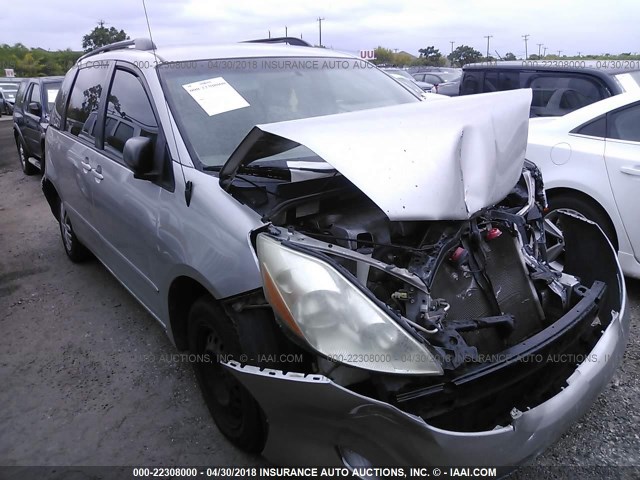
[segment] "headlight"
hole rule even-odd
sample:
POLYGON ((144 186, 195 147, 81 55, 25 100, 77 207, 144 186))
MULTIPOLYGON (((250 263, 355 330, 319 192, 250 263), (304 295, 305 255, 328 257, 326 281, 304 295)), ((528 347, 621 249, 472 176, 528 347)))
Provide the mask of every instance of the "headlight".
POLYGON ((443 370, 432 354, 359 289, 329 264, 312 256, 283 246, 281 242, 265 234, 259 234, 257 238, 257 254, 263 279, 266 297, 280 318, 292 332, 303 340, 317 352, 331 359, 356 367, 388 373, 441 375, 443 370))

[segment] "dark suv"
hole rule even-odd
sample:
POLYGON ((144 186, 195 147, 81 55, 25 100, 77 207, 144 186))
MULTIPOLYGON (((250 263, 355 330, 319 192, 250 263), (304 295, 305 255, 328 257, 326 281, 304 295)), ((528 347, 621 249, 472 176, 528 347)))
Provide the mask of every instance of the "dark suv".
POLYGON ((472 64, 464 66, 460 91, 461 95, 509 90, 519 88, 531 88, 533 92, 530 117, 547 116, 561 116, 595 102, 627 91, 640 88, 640 61, 604 60, 593 61, 581 60, 554 61, 544 60, 527 60, 472 64))
POLYGON ((27 175, 33 175, 39 168, 43 173, 45 168, 44 155, 44 140, 49 121, 49 113, 54 104, 57 93, 60 88, 63 77, 42 77, 22 80, 16 97, 13 114, 14 128, 14 136, 23 172, 27 175))

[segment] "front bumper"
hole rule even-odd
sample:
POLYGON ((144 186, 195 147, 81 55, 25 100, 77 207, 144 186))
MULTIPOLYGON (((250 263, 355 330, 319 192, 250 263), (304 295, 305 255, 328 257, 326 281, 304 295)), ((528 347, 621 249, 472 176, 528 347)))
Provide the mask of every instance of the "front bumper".
POLYGON ((568 380, 565 389, 547 401, 515 418, 509 426, 485 432, 453 432, 432 427, 419 418, 386 403, 351 392, 323 376, 288 373, 232 363, 227 365, 259 402, 269 420, 269 434, 263 454, 268 460, 280 465, 326 465, 345 466, 338 449, 350 449, 378 466, 407 465, 517 465, 539 454, 558 439, 569 427, 585 413, 612 377, 622 358, 628 335, 629 316, 624 305, 622 311, 611 323, 592 351, 588 361, 583 362, 568 380))
POLYGON ((269 432, 263 455, 272 462, 283 465, 323 465, 346 466, 341 452, 350 451, 375 466, 416 465, 489 466, 515 466, 535 457, 553 443, 577 420, 586 412, 611 378, 622 359, 628 337, 630 317, 626 305, 626 293, 621 271, 613 250, 593 223, 574 218, 584 231, 582 235, 565 236, 568 251, 577 252, 566 257, 566 266, 591 281, 601 274, 615 294, 600 305, 608 312, 612 312, 611 321, 589 353, 567 380, 567 386, 555 395, 537 406, 524 412, 515 412, 509 425, 488 431, 474 432, 449 431, 429 425, 422 418, 403 411, 390 404, 355 393, 333 382, 325 376, 299 373, 285 373, 231 362, 226 365, 259 402, 268 420, 269 432), (600 233, 600 242, 582 243, 583 235, 600 233), (599 256, 593 258, 592 247, 598 247, 599 256), (591 254, 592 262, 584 261, 591 254))

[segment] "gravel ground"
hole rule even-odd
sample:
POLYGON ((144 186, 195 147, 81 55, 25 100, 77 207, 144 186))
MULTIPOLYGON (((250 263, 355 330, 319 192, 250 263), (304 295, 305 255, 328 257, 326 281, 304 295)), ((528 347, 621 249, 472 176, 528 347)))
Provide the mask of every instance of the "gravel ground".
MULTIPOLYGON (((246 455, 229 444, 219 433, 211 421, 189 366, 170 357, 177 352, 157 323, 97 261, 76 265, 68 261, 62 248, 58 227, 40 190, 40 177, 25 177, 20 170, 11 132, 11 121, 0 119, 0 245, 4 254, 0 259, 0 446, 0 465, 20 466, 31 465, 265 465, 263 458, 246 455)), ((632 319, 631 338, 622 367, 582 421, 572 427, 556 444, 533 462, 533 466, 640 466, 640 358, 640 281, 627 280, 632 319)), ((582 477, 599 469, 561 470, 549 478, 582 477)), ((540 478, 540 471, 524 469, 512 476, 519 479, 540 478)))

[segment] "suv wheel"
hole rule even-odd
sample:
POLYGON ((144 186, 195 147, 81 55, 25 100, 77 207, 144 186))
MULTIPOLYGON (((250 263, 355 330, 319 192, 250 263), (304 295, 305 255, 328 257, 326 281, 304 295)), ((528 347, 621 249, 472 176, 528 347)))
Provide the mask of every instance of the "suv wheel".
POLYGON ((266 436, 266 423, 258 403, 233 375, 229 370, 220 363, 220 357, 238 360, 243 352, 237 327, 231 318, 207 295, 197 300, 190 309, 188 322, 188 339, 190 352, 197 356, 193 367, 206 404, 219 430, 236 446, 248 452, 257 453, 262 450, 266 436))
POLYGON ((32 164, 28 160, 29 156, 22 140, 18 137, 16 137, 16 142, 18 153, 19 158, 21 165, 23 173, 28 176, 33 175, 37 172, 37 168, 32 164))
POLYGON ((60 212, 59 221, 62 241, 66 254, 72 262, 77 263, 87 260, 90 256, 90 252, 77 238, 75 234, 69 217, 61 201, 60 203, 60 212))

